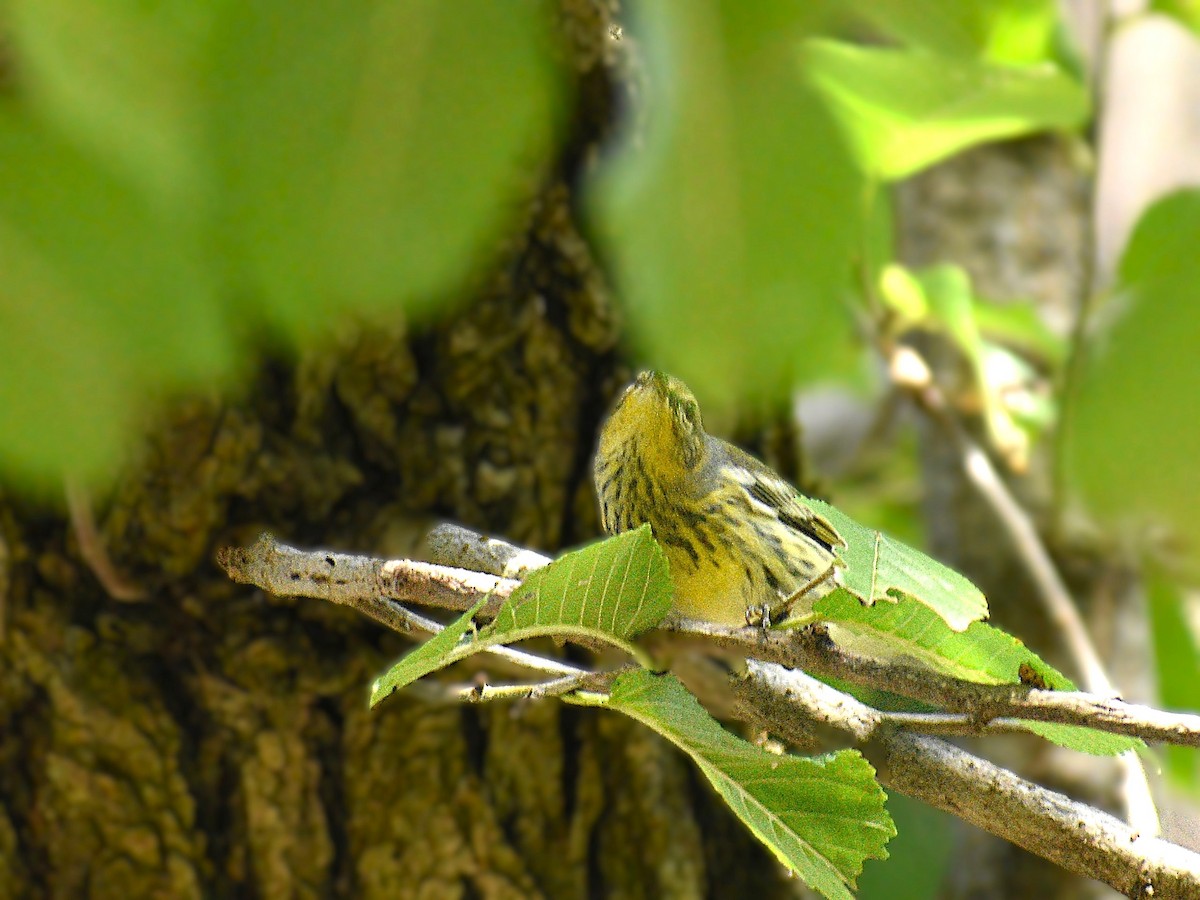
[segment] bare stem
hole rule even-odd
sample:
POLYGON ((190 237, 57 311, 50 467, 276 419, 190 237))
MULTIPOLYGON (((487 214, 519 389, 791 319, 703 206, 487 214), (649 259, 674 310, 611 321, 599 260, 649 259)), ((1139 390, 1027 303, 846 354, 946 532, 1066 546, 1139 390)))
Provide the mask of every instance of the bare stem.
POLYGON ((812 738, 811 721, 843 734, 875 763, 882 784, 942 809, 1078 874, 1102 880, 1128 897, 1189 898, 1200 896, 1200 854, 1137 831, 1114 817, 1040 786, 939 739, 897 730, 895 720, 801 672, 749 659, 747 677, 737 686, 747 720, 787 738, 793 734, 802 742, 812 738))
MULTIPOLYGON (((846 736, 874 760, 884 784, 941 808, 1077 873, 1099 878, 1129 896, 1200 897, 1200 856, 1125 825, 1113 817, 1041 787, 920 731, 944 734, 983 733, 1018 730, 1022 719, 1078 725, 1146 739, 1200 747, 1200 716, 1170 713, 1089 693, 1036 690, 1026 685, 985 685, 953 678, 911 664, 855 655, 839 648, 822 628, 782 631, 730 627, 675 618, 661 624, 661 637, 684 644, 701 641, 709 649, 723 648, 746 658, 747 676, 736 685, 733 713, 792 741, 812 742, 815 724, 846 736), (921 699, 945 707, 947 714, 881 713, 795 668, 921 699)), ((347 605, 395 630, 437 633, 443 626, 400 605, 398 598, 463 611, 485 597, 490 611, 518 584, 508 579, 448 566, 295 550, 265 535, 252 548, 223 550, 217 558, 235 580, 289 596, 311 596, 347 605)), ((473 685, 455 689, 454 696, 469 701, 560 696, 586 705, 609 685, 619 671, 598 672, 506 647, 493 647, 488 652, 553 678, 532 684, 473 685)))

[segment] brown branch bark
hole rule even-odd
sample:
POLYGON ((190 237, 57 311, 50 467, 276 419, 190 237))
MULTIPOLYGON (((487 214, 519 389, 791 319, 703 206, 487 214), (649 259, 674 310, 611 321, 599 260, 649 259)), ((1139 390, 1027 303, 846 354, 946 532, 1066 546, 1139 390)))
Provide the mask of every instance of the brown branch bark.
POLYGON ((750 659, 747 676, 737 685, 743 716, 786 738, 809 741, 812 721, 846 736, 876 764, 881 783, 952 814, 1078 874, 1100 880, 1130 897, 1189 898, 1200 896, 1200 855, 1152 836, 1142 836, 1115 817, 1021 778, 1011 772, 937 738, 905 732, 892 726, 878 711, 800 671, 750 659))
MULTIPOLYGON (((1024 685, 984 685, 951 678, 911 665, 845 653, 819 628, 783 633, 676 619, 666 623, 667 630, 688 640, 700 639, 747 655, 747 677, 739 683, 736 715, 791 740, 808 746, 816 733, 839 732, 875 759, 883 783, 953 814, 1073 872, 1102 880, 1129 896, 1186 897, 1200 896, 1200 855, 1148 835, 1143 836, 1110 815, 1035 784, 937 738, 905 731, 904 726, 921 726, 926 717, 890 717, 805 674, 800 668, 923 699, 966 713, 981 730, 1001 716, 1080 725, 1148 739, 1200 746, 1200 716, 1169 713, 1085 693, 1036 690, 1024 685)), ((403 600, 420 603, 433 595, 439 605, 470 608, 485 585, 506 583, 495 576, 436 565, 295 550, 264 535, 251 549, 223 551, 219 559, 235 579, 269 589, 271 585, 352 606, 384 622, 377 610, 403 600)), ((494 698, 545 696, 571 685, 560 678, 541 687, 513 686, 491 691, 494 698)), ((463 699, 488 699, 484 692, 467 692, 463 699)))

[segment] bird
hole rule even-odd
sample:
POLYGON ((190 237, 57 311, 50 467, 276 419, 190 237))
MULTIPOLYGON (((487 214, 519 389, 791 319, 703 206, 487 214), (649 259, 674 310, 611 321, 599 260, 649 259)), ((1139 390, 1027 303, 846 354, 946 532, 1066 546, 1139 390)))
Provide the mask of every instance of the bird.
POLYGON ((786 613, 790 619, 810 611, 813 603, 836 587, 837 549, 846 544, 835 528, 806 502, 806 498, 768 466, 735 446, 705 432, 696 396, 681 380, 659 371, 644 371, 624 390, 602 427, 594 465, 594 475, 603 526, 608 534, 619 534, 648 523, 666 557, 675 588, 675 610, 684 616, 723 625, 769 624, 786 613))

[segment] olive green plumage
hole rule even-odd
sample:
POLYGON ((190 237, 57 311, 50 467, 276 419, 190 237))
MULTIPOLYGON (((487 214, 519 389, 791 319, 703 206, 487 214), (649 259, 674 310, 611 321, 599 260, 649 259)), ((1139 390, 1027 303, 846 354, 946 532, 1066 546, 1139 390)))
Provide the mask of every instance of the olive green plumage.
POLYGON ((602 429, 594 471, 604 527, 612 535, 649 522, 668 559, 676 589, 676 607, 682 614, 725 624, 745 624, 765 609, 775 612, 794 601, 793 611, 803 611, 832 588, 834 548, 844 542, 833 527, 806 504, 800 494, 767 466, 737 448, 705 433, 696 399, 682 381, 658 372, 644 372, 627 388, 602 429))

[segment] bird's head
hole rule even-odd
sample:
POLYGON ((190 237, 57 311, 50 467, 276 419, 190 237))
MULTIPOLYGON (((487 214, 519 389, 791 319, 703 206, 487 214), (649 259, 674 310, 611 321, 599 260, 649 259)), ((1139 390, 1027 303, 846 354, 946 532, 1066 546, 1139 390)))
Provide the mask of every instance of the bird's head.
POLYGON ((698 403, 689 388, 679 379, 658 371, 644 371, 628 386, 616 405, 601 434, 601 453, 607 456, 614 452, 634 450, 648 467, 652 467, 660 478, 669 479, 673 476, 681 476, 694 469, 703 461, 706 439, 698 403))

